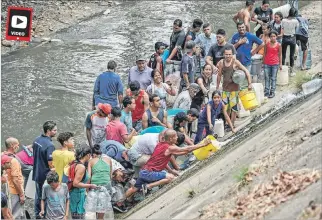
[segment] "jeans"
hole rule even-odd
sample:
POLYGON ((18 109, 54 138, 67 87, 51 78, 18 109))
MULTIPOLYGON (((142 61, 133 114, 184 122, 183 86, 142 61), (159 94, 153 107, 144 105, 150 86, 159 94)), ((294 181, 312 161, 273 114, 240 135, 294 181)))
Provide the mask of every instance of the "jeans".
POLYGON ((283 36, 282 43, 282 65, 285 65, 285 61, 286 57, 287 46, 290 46, 290 66, 293 67, 294 65, 294 57, 296 45, 296 40, 295 36, 283 36))
POLYGON ((209 128, 209 127, 208 123, 198 123, 198 126, 196 136, 194 142, 194 144, 198 144, 203 138, 203 132, 205 128, 206 130, 206 136, 208 135, 212 135, 213 133, 209 128))
MULTIPOLYGON (((45 182, 36 182, 36 191, 34 204, 35 206, 34 212, 35 210, 35 218, 40 219, 39 214, 41 210, 41 204, 42 194, 42 190, 44 183, 45 182)), ((45 217, 46 215, 46 208, 45 209, 45 217)), ((44 206, 46 207, 46 205, 44 206)))
POLYGON ((265 63, 264 67, 265 77, 265 88, 264 92, 265 96, 267 96, 275 93, 276 85, 277 72, 278 72, 279 65, 266 65, 265 63))

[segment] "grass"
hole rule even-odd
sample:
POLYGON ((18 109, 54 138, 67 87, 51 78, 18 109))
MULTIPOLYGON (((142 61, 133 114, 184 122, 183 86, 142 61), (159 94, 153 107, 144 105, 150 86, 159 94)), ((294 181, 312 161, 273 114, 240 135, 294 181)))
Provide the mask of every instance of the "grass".
POLYGON ((248 180, 247 182, 246 177, 247 173, 248 175, 249 169, 248 167, 244 167, 237 173, 239 174, 234 175, 234 178, 237 180, 238 184, 238 188, 239 188, 248 184, 248 180))
POLYGON ((302 71, 298 71, 296 75, 294 81, 294 85, 295 83, 296 88, 301 89, 302 89, 302 84, 303 84, 311 80, 312 78, 312 76, 308 75, 306 72, 302 71))
POLYGON ((196 195, 196 192, 192 189, 191 188, 188 192, 188 198, 192 198, 191 199, 196 195))

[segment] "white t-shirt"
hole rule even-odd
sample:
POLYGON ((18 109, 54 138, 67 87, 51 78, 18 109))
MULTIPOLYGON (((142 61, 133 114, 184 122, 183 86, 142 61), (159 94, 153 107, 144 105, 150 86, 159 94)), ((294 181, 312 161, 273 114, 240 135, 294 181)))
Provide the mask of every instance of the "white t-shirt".
POLYGON ((299 24, 298 20, 295 18, 290 19, 286 18, 284 20, 283 18, 281 25, 284 30, 284 35, 289 36, 294 36, 296 32, 297 27, 298 29, 299 24))

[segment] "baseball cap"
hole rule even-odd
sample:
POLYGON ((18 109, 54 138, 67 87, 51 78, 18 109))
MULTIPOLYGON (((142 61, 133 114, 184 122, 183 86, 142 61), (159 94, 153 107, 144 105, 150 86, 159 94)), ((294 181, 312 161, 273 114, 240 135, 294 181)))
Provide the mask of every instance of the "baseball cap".
POLYGON ((5 163, 9 163, 13 158, 8 156, 8 155, 3 154, 2 156, 1 154, 1 166, 5 164, 5 163))
POLYGON ((139 61, 146 61, 146 59, 142 57, 137 57, 136 62, 139 61))
POLYGON ((196 43, 193 41, 191 40, 187 42, 186 47, 186 52, 191 52, 194 47, 196 46, 196 43))
POLYGON ((111 113, 111 110, 112 108, 110 104, 106 104, 100 103, 98 105, 99 110, 100 109, 107 115, 111 113))

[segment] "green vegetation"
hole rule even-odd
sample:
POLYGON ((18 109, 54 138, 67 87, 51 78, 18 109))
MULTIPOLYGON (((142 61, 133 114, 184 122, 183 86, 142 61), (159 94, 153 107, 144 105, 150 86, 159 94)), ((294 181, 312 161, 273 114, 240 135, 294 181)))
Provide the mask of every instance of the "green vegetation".
POLYGON ((300 71, 298 72, 297 73, 295 77, 294 82, 294 83, 296 87, 296 88, 301 89, 302 89, 302 84, 303 84, 311 80, 313 78, 305 72, 304 71, 300 71))

